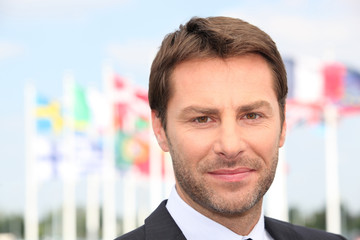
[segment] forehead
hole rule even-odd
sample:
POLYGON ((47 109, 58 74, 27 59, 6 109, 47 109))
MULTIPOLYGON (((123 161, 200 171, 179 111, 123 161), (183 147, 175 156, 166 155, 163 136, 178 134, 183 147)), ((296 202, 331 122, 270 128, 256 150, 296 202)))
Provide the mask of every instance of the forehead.
POLYGON ((171 81, 171 93, 170 102, 173 98, 181 100, 199 100, 212 102, 219 98, 230 97, 237 100, 253 98, 259 98, 262 94, 265 97, 275 97, 272 71, 265 59, 259 55, 251 54, 225 59, 216 58, 208 59, 196 59, 184 62, 176 66, 172 74, 171 81))

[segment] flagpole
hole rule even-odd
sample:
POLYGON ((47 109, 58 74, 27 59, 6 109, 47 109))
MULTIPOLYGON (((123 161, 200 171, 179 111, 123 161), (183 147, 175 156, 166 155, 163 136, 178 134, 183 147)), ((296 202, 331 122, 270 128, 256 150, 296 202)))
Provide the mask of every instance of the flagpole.
POLYGON ((65 170, 63 174, 63 222, 63 239, 70 240, 76 240, 76 213, 75 192, 76 184, 75 163, 74 165, 75 157, 75 150, 74 121, 74 81, 73 76, 69 73, 67 73, 64 78, 64 120, 65 124, 64 126, 65 132, 64 130, 65 150, 65 159, 64 157, 65 170))
POLYGON ((114 143, 114 138, 115 134, 114 125, 114 86, 113 80, 114 76, 112 68, 108 65, 104 65, 103 70, 103 83, 105 95, 107 102, 110 106, 110 123, 105 130, 104 143, 104 156, 103 179, 103 240, 112 239, 116 237, 116 220, 115 197, 115 161, 114 150, 115 152, 114 143))
POLYGON ((151 211, 155 209, 158 205, 161 200, 162 195, 161 182, 162 173, 161 172, 161 150, 154 135, 149 130, 150 138, 150 160, 149 158, 150 164, 150 168, 149 172, 150 178, 150 207, 151 211))
POLYGON ((64 183, 63 188, 64 186, 63 207, 63 239, 72 240, 76 240, 76 214, 75 193, 75 180, 74 176, 69 176, 64 179, 64 183))
POLYGON ((136 171, 133 170, 133 166, 132 169, 125 173, 125 177, 123 179, 123 232, 125 233, 135 229, 136 227, 136 208, 137 210, 136 201, 136 186, 137 188, 136 179, 140 177, 138 177, 136 171))
MULTIPOLYGON (((122 190, 123 206, 122 205, 123 211, 123 232, 125 233, 135 229, 136 227, 136 221, 137 211, 138 207, 136 201, 136 192, 138 185, 138 180, 140 177, 135 166, 135 162, 133 162, 129 170, 123 173, 123 186, 122 190)), ((133 138, 136 130, 135 126, 136 118, 135 113, 131 111, 127 111, 127 112, 123 118, 124 118, 122 132, 123 130, 126 134, 130 134, 133 138)), ((133 99, 133 86, 131 83, 130 88, 128 85, 126 90, 126 94, 129 94, 129 97, 121 100, 127 105, 129 109, 131 104, 135 104, 135 101, 133 99)))
POLYGON ((336 107, 331 105, 327 105, 324 110, 325 122, 325 139, 326 161, 326 230, 330 232, 337 233, 341 233, 341 215, 340 198, 339 187, 338 164, 338 159, 337 136, 337 121, 338 115, 336 107))
POLYGON ((99 238, 99 218, 100 220, 99 213, 99 177, 97 173, 93 173, 95 174, 89 174, 87 177, 87 192, 86 219, 86 224, 87 240, 98 240, 99 238))
POLYGON ((25 178, 26 179, 25 184, 26 189, 25 204, 25 239, 30 240, 38 240, 39 236, 38 219, 38 210, 37 203, 38 205, 37 192, 38 184, 37 179, 35 161, 34 147, 33 143, 35 142, 34 140, 36 124, 35 121, 35 111, 36 91, 34 87, 28 84, 25 88, 25 154, 25 163, 26 167, 25 169, 26 173, 25 178))

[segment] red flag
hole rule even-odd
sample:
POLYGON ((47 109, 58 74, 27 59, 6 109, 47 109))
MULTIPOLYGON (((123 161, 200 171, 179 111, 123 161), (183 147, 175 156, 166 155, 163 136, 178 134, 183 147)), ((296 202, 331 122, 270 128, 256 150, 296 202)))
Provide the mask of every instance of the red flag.
POLYGON ((330 100, 332 102, 338 102, 344 95, 344 78, 346 71, 345 67, 342 64, 338 63, 334 63, 332 64, 326 65, 323 70, 324 82, 324 96, 326 100, 330 100))

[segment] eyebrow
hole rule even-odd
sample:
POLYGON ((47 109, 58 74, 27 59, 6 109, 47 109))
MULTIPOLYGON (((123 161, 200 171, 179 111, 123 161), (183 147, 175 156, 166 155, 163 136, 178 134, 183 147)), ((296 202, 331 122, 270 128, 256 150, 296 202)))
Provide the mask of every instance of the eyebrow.
POLYGON ((249 104, 238 107, 237 111, 240 112, 248 112, 253 111, 260 108, 265 108, 272 111, 272 108, 270 103, 266 101, 260 100, 249 104))
POLYGON ((188 106, 181 111, 181 115, 185 115, 197 113, 196 114, 210 115, 214 115, 219 114, 219 110, 217 109, 204 107, 196 106, 188 106))
MULTIPOLYGON (((193 114, 212 115, 216 115, 220 113, 220 110, 219 110, 215 108, 210 108, 193 105, 185 108, 181 111, 181 116, 185 116, 189 114, 193 114)), ((266 101, 260 100, 261 101, 256 101, 249 104, 244 105, 237 108, 237 112, 239 113, 246 112, 250 112, 260 108, 265 108, 271 111, 272 113, 272 108, 270 103, 266 101)))

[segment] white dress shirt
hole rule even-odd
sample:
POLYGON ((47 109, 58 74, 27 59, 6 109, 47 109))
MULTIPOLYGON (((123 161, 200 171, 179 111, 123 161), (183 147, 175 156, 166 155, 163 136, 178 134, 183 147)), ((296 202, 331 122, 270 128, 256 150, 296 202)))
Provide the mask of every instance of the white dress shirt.
POLYGON ((166 207, 172 217, 183 233, 187 240, 197 240, 201 239, 212 240, 241 240, 250 238, 253 240, 273 240, 273 238, 269 235, 265 229, 264 220, 264 216, 262 212, 261 215, 257 223, 253 229, 248 236, 242 236, 235 233, 229 229, 222 225, 210 219, 198 212, 181 199, 177 192, 175 187, 174 187, 169 197, 166 207))

